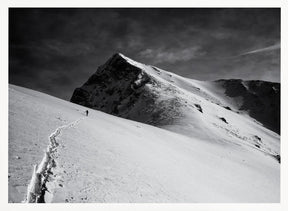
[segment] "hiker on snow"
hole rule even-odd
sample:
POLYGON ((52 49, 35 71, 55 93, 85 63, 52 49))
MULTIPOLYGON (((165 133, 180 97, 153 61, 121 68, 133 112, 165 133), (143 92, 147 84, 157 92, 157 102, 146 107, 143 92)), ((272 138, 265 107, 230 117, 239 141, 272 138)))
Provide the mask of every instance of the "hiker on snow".
POLYGON ((88 110, 86 110, 85 114, 86 112, 86 116, 88 116, 88 110))

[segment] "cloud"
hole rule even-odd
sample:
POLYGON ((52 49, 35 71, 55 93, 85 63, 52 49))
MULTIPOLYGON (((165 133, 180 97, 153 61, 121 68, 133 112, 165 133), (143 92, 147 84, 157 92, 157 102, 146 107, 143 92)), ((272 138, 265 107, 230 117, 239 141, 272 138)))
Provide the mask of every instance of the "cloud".
POLYGON ((262 52, 266 52, 280 49, 281 45, 280 47, 280 43, 276 43, 278 44, 274 44, 274 45, 263 48, 258 49, 251 51, 246 52, 239 55, 240 56, 251 54, 259 53, 262 52))
POLYGON ((45 41, 42 46, 42 48, 44 48, 51 53, 56 54, 60 56, 72 57, 75 56, 85 55, 89 53, 93 52, 94 48, 90 45, 88 43, 80 42, 64 42, 57 40, 45 40, 45 41))
POLYGON ((192 46, 192 47, 181 49, 164 50, 160 48, 158 49, 147 49, 140 52, 139 55, 153 60, 153 62, 157 64, 166 62, 171 63, 175 63, 179 61, 188 61, 194 58, 205 55, 207 53, 206 52, 202 50, 201 46, 192 46))
MULTIPOLYGON (((274 43, 280 43, 280 9, 254 9, 189 8, 185 9, 165 8, 128 8, 98 8, 68 9, 10 8, 9 13, 9 82, 51 94, 65 99, 69 99, 75 87, 81 86, 94 71, 116 52, 120 52, 140 62, 156 65, 162 68, 184 76, 202 80, 213 80, 217 77, 228 78, 236 77, 259 78, 260 72, 270 71, 271 68, 277 73, 274 77, 280 74, 280 55, 277 50, 262 55, 259 50, 260 46, 266 47, 274 43), (237 61, 248 60, 247 68, 238 69, 244 64, 237 61), (237 56, 244 52, 250 56, 237 56), (232 71, 236 69, 237 75, 232 71)), ((269 47, 261 49, 268 52, 269 47)))

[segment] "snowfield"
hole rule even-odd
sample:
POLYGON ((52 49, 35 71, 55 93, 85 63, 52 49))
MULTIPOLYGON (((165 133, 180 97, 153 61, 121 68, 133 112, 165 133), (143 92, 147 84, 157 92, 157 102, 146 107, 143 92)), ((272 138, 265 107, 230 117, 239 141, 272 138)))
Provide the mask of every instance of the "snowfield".
MULTIPOLYGON (((161 128, 114 116, 103 112, 90 109, 88 118, 84 113, 87 108, 35 91, 13 85, 9 85, 9 202, 21 202, 27 200, 27 192, 31 186, 34 165, 38 163, 38 170, 48 149, 50 158, 47 165, 41 165, 47 168, 40 172, 47 176, 45 183, 47 191, 41 196, 45 202, 177 202, 189 203, 200 202, 206 203, 213 202, 261 202, 268 203, 280 201, 280 164, 275 157, 280 154, 280 138, 278 134, 264 127, 245 113, 238 113, 233 110, 228 110, 222 107, 228 105, 228 100, 220 97, 206 84, 187 79, 186 89, 182 78, 178 86, 179 95, 187 97, 188 104, 199 104, 190 108, 189 112, 180 122, 162 125, 161 128), (52 145, 49 137, 54 134, 55 141, 52 145), (195 87, 200 87, 202 96, 195 87), (204 94, 209 100, 203 100, 204 94), (189 86, 194 82, 194 88, 189 86), (56 134, 57 129, 62 130, 56 134)), ((145 74, 136 77, 135 90, 144 78, 145 74)), ((232 109, 236 109, 236 104, 229 103, 232 109)), ((175 75, 174 81, 178 82, 175 75)))

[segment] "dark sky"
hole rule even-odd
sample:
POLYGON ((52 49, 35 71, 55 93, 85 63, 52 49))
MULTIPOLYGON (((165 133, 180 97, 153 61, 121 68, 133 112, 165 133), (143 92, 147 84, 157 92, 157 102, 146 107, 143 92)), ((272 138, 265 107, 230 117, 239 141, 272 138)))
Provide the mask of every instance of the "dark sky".
POLYGON ((9 13, 9 83, 27 87, 69 100, 75 88, 81 86, 95 70, 117 51, 137 61, 153 65, 186 77, 202 80, 213 80, 225 78, 255 79, 280 82, 280 9, 239 9, 200 9, 102 9, 25 9, 10 8, 9 13))

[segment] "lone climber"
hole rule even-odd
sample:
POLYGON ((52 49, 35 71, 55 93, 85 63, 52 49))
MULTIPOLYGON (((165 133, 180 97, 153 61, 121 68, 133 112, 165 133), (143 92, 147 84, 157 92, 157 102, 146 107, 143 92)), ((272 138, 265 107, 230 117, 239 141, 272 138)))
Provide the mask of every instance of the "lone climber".
POLYGON ((86 113, 86 116, 88 116, 88 112, 89 113, 87 109, 85 113, 86 113))

